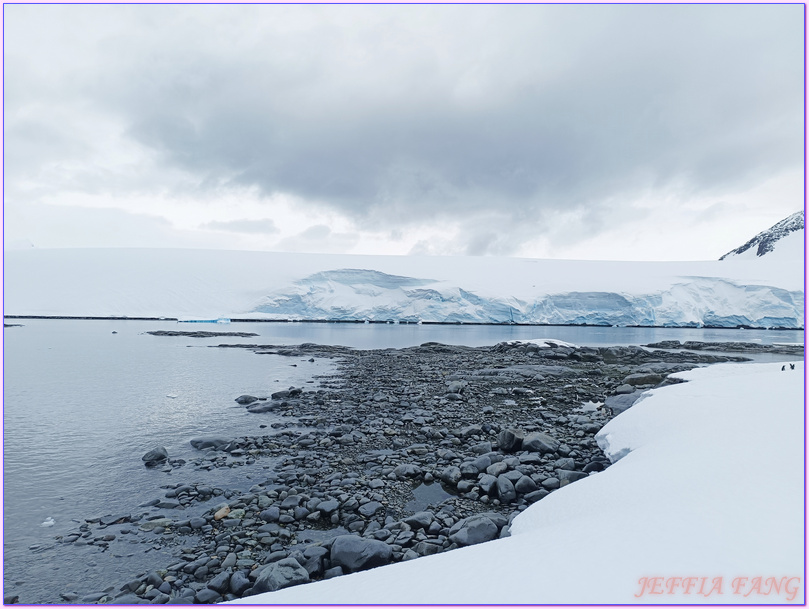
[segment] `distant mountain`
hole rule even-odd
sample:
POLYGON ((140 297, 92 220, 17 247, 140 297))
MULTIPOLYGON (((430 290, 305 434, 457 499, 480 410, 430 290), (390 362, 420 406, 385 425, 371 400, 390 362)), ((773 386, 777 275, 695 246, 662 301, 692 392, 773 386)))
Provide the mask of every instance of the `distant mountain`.
POLYGON ((732 256, 738 256, 748 251, 748 258, 753 251, 756 257, 760 257, 773 251, 775 247, 776 242, 793 233, 804 230, 804 212, 800 211, 793 214, 766 230, 758 234, 743 245, 722 256, 720 261, 732 256))

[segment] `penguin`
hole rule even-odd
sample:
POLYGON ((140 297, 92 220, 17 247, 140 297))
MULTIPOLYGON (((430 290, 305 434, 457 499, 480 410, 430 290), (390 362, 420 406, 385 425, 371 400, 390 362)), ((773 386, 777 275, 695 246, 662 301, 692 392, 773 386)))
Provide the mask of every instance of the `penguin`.
POLYGON ((785 371, 786 369, 786 365, 783 365, 781 369, 781 371, 785 371))
POLYGON ((795 369, 795 364, 793 363, 788 364, 790 365, 790 369, 793 370, 795 369))

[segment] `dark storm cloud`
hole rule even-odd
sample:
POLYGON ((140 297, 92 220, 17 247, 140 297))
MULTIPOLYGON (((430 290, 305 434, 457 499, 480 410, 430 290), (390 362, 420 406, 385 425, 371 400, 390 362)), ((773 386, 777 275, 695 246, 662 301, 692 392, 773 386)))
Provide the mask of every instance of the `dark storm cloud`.
POLYGON ((73 78, 60 75, 52 90, 41 91, 36 62, 46 61, 47 52, 28 58, 11 53, 12 71, 21 82, 12 99, 25 99, 26 82, 44 104, 58 102, 58 92, 123 120, 126 136, 154 153, 160 165, 189 172, 203 184, 257 187, 262 194, 287 193, 349 215, 360 228, 374 229, 442 218, 467 218, 496 209, 501 218, 496 232, 484 226, 469 231, 460 247, 470 253, 502 252, 519 244, 502 235, 530 224, 541 234, 543 213, 579 209, 597 231, 611 219, 599 210, 609 200, 614 207, 650 191, 734 192, 802 163, 802 10, 801 6, 364 6, 92 7, 54 8, 10 7, 6 28, 13 27, 15 17, 29 25, 48 10, 60 10, 65 29, 87 28, 94 43, 58 61, 73 78))

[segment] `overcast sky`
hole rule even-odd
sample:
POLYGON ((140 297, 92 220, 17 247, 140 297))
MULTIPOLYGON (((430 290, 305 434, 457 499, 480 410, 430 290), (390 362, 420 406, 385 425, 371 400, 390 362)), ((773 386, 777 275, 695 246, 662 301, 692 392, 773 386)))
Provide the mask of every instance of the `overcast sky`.
POLYGON ((489 255, 593 259, 664 260, 714 259, 803 206, 803 5, 492 6, 82 5, 5 5, 4 9, 5 97, 4 165, 5 175, 4 235, 6 247, 32 244, 37 247, 189 247, 347 253, 489 255))

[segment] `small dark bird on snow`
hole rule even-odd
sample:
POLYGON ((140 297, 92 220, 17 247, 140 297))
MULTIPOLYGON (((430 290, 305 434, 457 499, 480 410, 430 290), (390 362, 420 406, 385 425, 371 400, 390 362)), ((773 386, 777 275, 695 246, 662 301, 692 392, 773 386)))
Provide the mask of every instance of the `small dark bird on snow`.
POLYGON ((788 365, 790 365, 790 369, 793 370, 795 369, 795 364, 791 363, 788 365))
POLYGON ((781 371, 785 371, 786 367, 786 365, 783 365, 781 369, 781 371))

